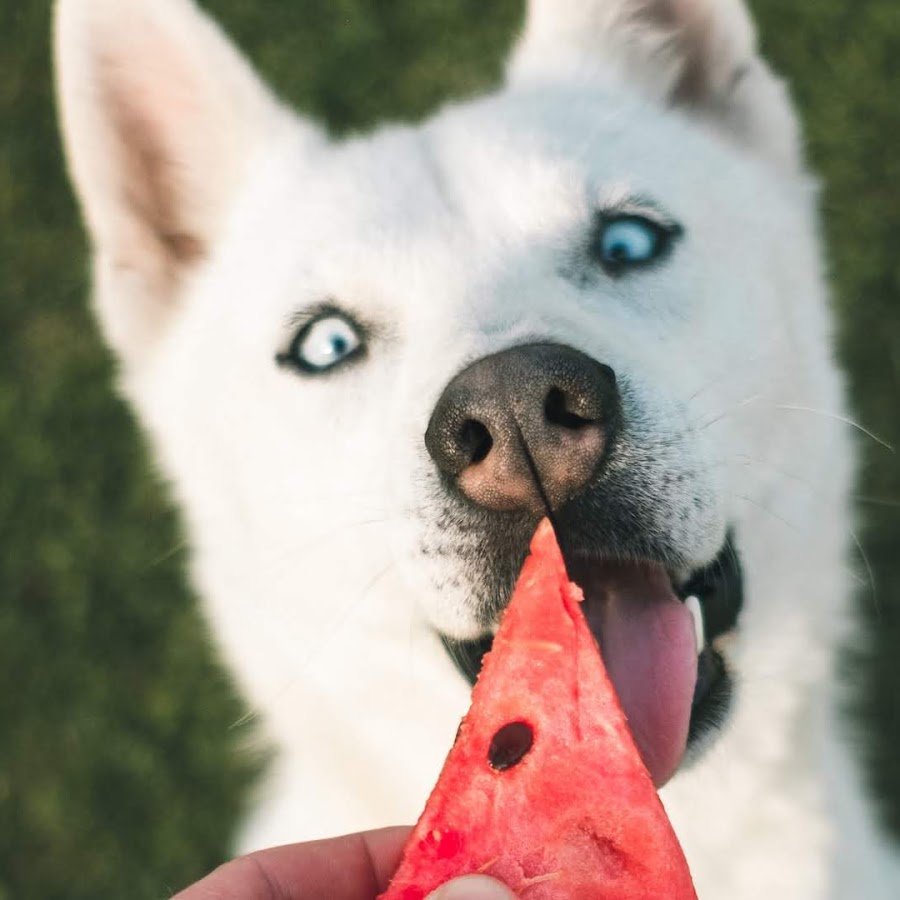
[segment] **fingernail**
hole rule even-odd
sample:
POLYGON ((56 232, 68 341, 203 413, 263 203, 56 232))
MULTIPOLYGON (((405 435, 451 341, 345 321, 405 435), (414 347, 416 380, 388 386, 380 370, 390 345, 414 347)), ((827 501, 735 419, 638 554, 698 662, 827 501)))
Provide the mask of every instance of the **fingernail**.
POLYGON ((475 875, 459 878, 445 884, 429 895, 425 900, 516 900, 515 895, 505 886, 500 882, 484 876, 475 875))

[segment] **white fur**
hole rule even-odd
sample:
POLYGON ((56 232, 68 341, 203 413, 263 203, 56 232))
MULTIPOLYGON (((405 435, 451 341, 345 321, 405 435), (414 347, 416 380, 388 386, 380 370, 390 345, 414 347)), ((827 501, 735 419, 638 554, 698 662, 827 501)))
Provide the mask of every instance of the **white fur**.
POLYGON ((95 244, 95 300, 108 337, 122 359, 122 388, 137 408, 185 513, 193 550, 193 573, 222 652, 279 755, 240 841, 243 849, 416 818, 469 696, 430 628, 473 634, 465 532, 439 532, 440 490, 421 441, 431 410, 445 383, 469 360, 532 338, 569 343, 627 375, 640 421, 633 457, 653 493, 672 472, 688 478, 660 507, 681 547, 698 564, 708 560, 733 525, 746 572, 747 606, 730 659, 738 675, 738 704, 724 735, 662 793, 688 855, 702 900, 852 900, 900 897, 898 866, 875 827, 834 708, 834 650, 848 635, 851 444, 841 422, 844 396, 832 356, 811 183, 803 173, 795 122, 783 89, 756 56, 752 28, 741 3, 706 0, 534 0, 504 88, 482 99, 445 110, 419 128, 388 127, 369 137, 333 144, 277 104, 217 29, 187 0, 60 0, 56 48, 63 124, 73 176, 95 244), (616 282, 590 272, 580 285, 560 274, 599 203, 633 194, 650 196, 685 225, 686 237, 664 267, 616 282), (291 341, 296 314, 328 299, 374 325, 368 359, 326 379, 305 379, 273 362, 291 341), (676 516, 695 493, 706 498, 702 511, 676 516), (426 558, 422 548, 444 541, 450 555, 426 558))

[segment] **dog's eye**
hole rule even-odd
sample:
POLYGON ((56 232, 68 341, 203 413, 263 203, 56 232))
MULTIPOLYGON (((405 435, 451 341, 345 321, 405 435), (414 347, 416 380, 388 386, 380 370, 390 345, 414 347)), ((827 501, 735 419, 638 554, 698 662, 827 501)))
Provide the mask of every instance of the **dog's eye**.
POLYGON ((331 312, 322 314, 305 324, 294 338, 288 352, 277 357, 280 363, 291 365, 303 372, 311 374, 322 373, 331 370, 357 356, 362 352, 364 346, 362 336, 358 327, 352 320, 340 314, 331 312))
POLYGON ((613 274, 618 274, 630 268, 636 268, 656 261, 667 252, 677 231, 674 227, 667 226, 648 218, 635 215, 624 215, 601 220, 598 225, 594 253, 605 269, 613 274))

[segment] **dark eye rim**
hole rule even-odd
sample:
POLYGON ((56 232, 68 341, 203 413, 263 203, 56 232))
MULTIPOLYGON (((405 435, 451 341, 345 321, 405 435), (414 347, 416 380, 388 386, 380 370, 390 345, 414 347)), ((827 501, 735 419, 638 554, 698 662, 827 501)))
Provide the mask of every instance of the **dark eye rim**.
POLYGON ((600 211, 596 215, 591 233, 590 246, 591 259, 610 276, 617 278, 629 273, 653 268, 665 262, 670 256, 675 245, 684 233, 683 227, 674 221, 664 221, 651 215, 631 211, 625 212, 600 211), (656 252, 647 259, 614 261, 604 258, 602 250, 602 239, 606 229, 617 223, 636 223, 649 228, 655 235, 657 242, 656 252))
POLYGON ((322 305, 303 316, 289 345, 287 351, 276 353, 275 360, 280 367, 288 368, 304 376, 324 377, 343 370, 348 366, 362 361, 368 355, 369 330, 353 316, 333 305, 322 305), (303 360, 299 354, 299 347, 316 324, 328 318, 337 318, 342 320, 353 329, 359 339, 359 345, 335 363, 324 366, 315 366, 303 360))

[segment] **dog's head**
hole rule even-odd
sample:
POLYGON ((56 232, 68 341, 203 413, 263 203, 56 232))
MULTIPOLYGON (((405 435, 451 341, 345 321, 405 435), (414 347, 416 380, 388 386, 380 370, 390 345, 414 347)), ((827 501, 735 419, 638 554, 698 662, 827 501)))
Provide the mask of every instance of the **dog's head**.
POLYGON ((538 519, 551 515, 648 763, 661 783, 679 763, 689 734, 699 737, 728 705, 728 642, 743 607, 773 608, 764 564, 781 564, 790 532, 770 523, 800 502, 795 479, 825 475, 833 450, 816 420, 791 418, 787 409, 838 405, 819 270, 811 188, 803 175, 794 118, 783 90, 757 56, 751 26, 738 0, 533 0, 501 90, 447 110, 418 127, 390 127, 368 137, 335 142, 276 103, 219 31, 186 0, 61 0, 57 33, 62 111, 71 168, 94 241, 96 302, 108 339, 121 358, 124 386, 143 416, 189 515, 198 555, 215 558, 216 577, 254 590, 254 571, 282 601, 269 608, 290 635, 309 585, 372 586, 389 556, 405 575, 409 594, 462 661, 484 643, 505 603, 538 519))

